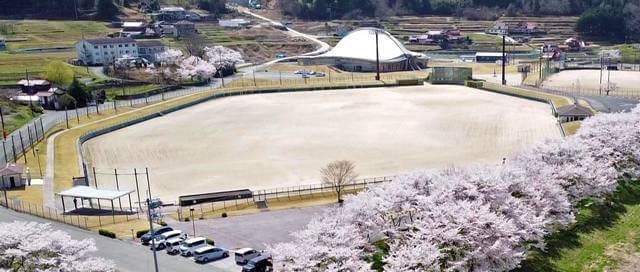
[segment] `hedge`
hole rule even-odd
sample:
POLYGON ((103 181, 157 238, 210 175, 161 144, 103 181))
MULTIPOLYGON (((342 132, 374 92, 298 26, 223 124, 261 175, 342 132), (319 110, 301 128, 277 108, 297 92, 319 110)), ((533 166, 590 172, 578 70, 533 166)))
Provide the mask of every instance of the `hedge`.
POLYGON ((207 244, 212 246, 216 245, 215 244, 214 240, 207 238, 206 241, 207 244))
POLYGON ((423 79, 415 78, 413 79, 398 79, 397 81, 397 85, 402 86, 420 85, 423 84, 423 79))
POLYGON ((100 235, 114 239, 116 238, 116 234, 115 233, 108 230, 103 229, 99 229, 99 233, 100 235))
POLYGON ((149 232, 149 229, 143 229, 145 230, 140 230, 136 232, 136 238, 140 238, 145 234, 149 232))

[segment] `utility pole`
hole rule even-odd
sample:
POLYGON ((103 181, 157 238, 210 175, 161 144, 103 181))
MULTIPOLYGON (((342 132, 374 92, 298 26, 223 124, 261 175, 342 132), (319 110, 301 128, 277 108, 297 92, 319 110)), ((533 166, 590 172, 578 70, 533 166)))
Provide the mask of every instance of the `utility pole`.
POLYGON ((602 95, 602 87, 603 71, 603 55, 601 55, 600 58, 600 70, 599 87, 599 95, 602 95))
MULTIPOLYGON (((148 219, 150 227, 150 233, 153 233, 153 225, 151 215, 151 197, 150 182, 148 172, 148 168, 145 168, 146 175, 148 187, 147 209, 148 219)), ((158 272, 159 270, 156 252, 155 239, 152 239, 152 249, 153 254, 155 271, 158 272)))
POLYGON ((7 141, 6 140, 7 136, 6 138, 5 128, 4 119, 2 111, 2 109, 0 106, 0 120, 2 127, 2 134, 3 140, 7 141))
POLYGON ((507 81, 506 82, 506 77, 505 73, 506 69, 506 36, 503 36, 502 43, 502 85, 506 85, 507 81))
POLYGON ((375 31, 376 53, 376 76, 375 78, 378 82, 380 79, 380 72, 379 53, 379 45, 378 32, 377 30, 373 30, 375 31))

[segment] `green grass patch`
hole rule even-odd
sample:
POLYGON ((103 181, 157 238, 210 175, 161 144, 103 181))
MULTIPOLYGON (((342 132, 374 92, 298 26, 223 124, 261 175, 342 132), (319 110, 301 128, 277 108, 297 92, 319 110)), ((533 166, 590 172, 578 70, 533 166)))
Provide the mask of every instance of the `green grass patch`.
POLYGON ((160 85, 152 84, 148 85, 134 86, 131 86, 122 88, 123 87, 117 87, 106 89, 105 90, 106 96, 108 100, 113 101, 117 95, 124 95, 122 94, 130 95, 144 93, 161 87, 160 85))
POLYGON ((0 97, 0 107, 2 108, 2 112, 4 116, 5 126, 5 130, 9 133, 14 131, 30 121, 36 117, 40 115, 40 114, 32 111, 28 105, 21 105, 13 102, 4 97, 0 97))
POLYGON ((565 131, 566 136, 575 134, 580 127, 581 125, 581 121, 573 121, 575 122, 571 122, 563 123, 562 126, 564 131, 565 131))
POLYGON ((13 33, 3 34, 8 39, 7 46, 9 50, 32 48, 71 47, 83 37, 88 38, 104 37, 111 32, 117 32, 118 29, 109 28, 108 23, 95 21, 74 21, 30 20, 10 21, 0 20, 0 23, 5 22, 12 22, 15 26, 13 33))
MULTIPOLYGON (((522 265, 519 271, 610 271, 619 266, 625 266, 619 261, 625 256, 615 256, 610 253, 622 244, 629 244, 637 248, 640 244, 640 183, 636 181, 629 181, 628 183, 620 185, 617 193, 613 196, 605 199, 602 203, 585 201, 577 214, 577 222, 569 228, 551 235, 547 239, 546 251, 536 250, 531 251, 528 258, 522 265)), ((637 252, 630 252, 630 256, 637 258, 637 252)))

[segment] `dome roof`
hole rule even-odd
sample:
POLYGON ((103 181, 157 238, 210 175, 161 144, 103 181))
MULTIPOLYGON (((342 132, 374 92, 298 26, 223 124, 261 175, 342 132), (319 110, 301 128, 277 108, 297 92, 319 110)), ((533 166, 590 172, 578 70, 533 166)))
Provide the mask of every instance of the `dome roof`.
POLYGON ((360 59, 376 61, 376 37, 375 33, 378 32, 379 56, 381 61, 388 61, 406 57, 408 55, 421 55, 407 50, 403 44, 386 31, 375 28, 360 28, 351 32, 346 36, 331 50, 319 57, 330 57, 345 58, 360 59))

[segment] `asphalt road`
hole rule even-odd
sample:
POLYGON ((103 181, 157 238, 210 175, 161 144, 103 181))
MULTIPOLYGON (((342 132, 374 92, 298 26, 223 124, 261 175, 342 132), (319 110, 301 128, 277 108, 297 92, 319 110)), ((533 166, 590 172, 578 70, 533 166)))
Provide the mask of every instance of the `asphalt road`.
MULTIPOLYGON (((92 253, 92 255, 102 257, 114 261, 119 271, 130 271, 134 272, 153 271, 154 269, 152 253, 147 247, 129 242, 104 237, 91 232, 80 229, 74 227, 25 214, 18 213, 0 206, 0 222, 27 221, 34 221, 44 223, 51 223, 54 229, 65 231, 70 234, 72 238, 78 240, 90 238, 96 242, 97 252, 92 253)), ((159 271, 241 271, 240 267, 235 265, 231 257, 229 258, 204 265, 198 264, 189 258, 168 255, 163 251, 158 251, 159 271)))
POLYGON ((193 235, 193 225, 195 222, 196 236, 204 236, 213 239, 217 245, 230 249, 248 247, 259 249, 265 249, 266 245, 292 241, 291 233, 297 231, 304 229, 314 216, 321 214, 328 206, 312 206, 314 207, 296 208, 274 211, 266 211, 255 214, 244 215, 213 219, 199 220, 192 222, 178 222, 169 218, 164 219, 168 224, 175 229, 179 229, 190 235, 193 235))
POLYGON ((536 91, 545 92, 552 94, 560 95, 568 97, 575 99, 582 99, 587 101, 593 108, 599 112, 609 113, 616 112, 627 112, 631 110, 637 106, 640 102, 640 100, 636 99, 612 96, 604 96, 582 95, 574 93, 551 90, 542 88, 538 88, 530 86, 519 86, 519 87, 536 91))

